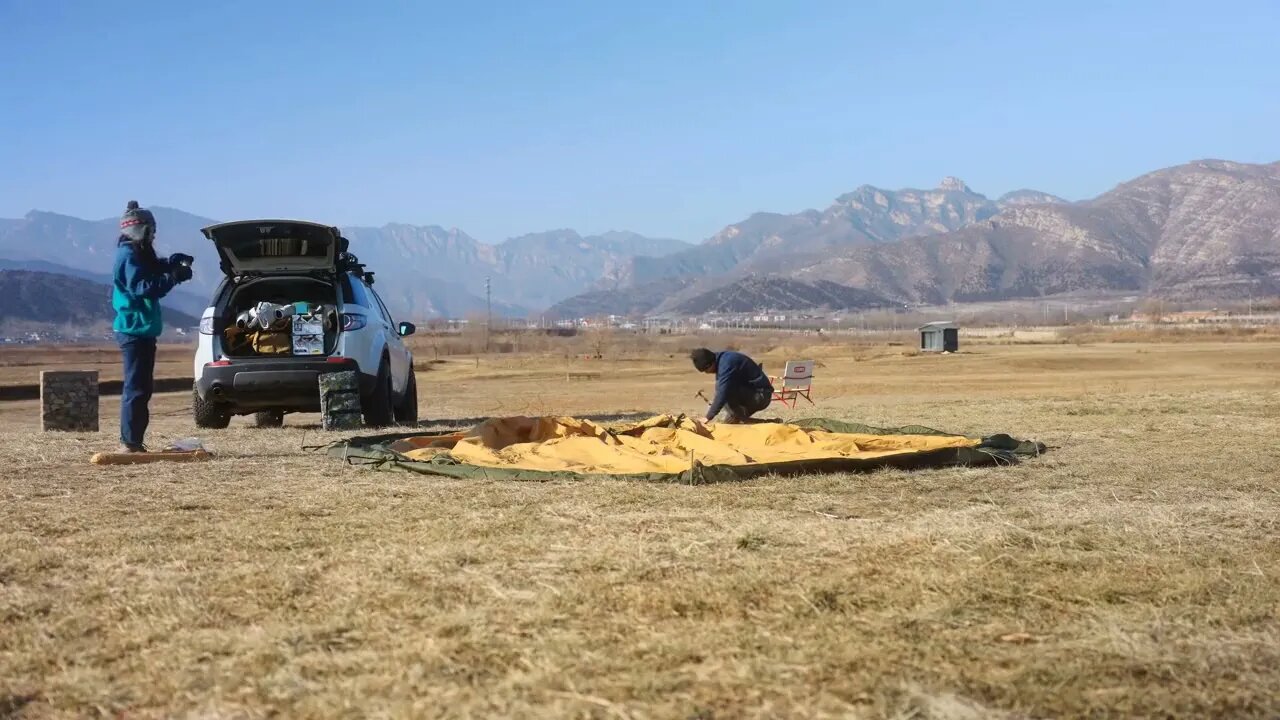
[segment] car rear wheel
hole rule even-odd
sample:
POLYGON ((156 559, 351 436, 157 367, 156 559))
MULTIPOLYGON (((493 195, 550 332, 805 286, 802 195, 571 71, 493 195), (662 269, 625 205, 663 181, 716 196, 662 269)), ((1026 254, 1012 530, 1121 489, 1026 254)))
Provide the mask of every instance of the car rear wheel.
POLYGON ((224 429, 229 426, 230 414, 226 407, 212 400, 206 400, 201 398, 197 389, 193 388, 193 398, 192 405, 194 421, 197 428, 210 429, 224 429))
POLYGON ((283 411, 275 410, 268 410, 255 413, 255 422, 257 427, 262 428, 277 428, 282 427, 284 419, 284 415, 283 411))
POLYGON ((394 401, 388 360, 384 358, 380 366, 370 396, 362 399, 362 406, 366 425, 373 427, 381 427, 391 425, 394 420, 394 401))
POLYGON ((418 423, 418 403, 415 373, 411 370, 409 374, 405 392, 395 412, 395 419, 398 424, 412 425, 418 423))

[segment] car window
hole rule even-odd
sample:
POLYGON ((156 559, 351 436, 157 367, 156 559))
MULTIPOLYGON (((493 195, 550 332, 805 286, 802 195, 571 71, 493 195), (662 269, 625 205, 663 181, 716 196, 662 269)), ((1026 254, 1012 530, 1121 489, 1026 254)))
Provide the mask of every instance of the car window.
POLYGON ((380 297, 371 287, 368 291, 375 301, 383 317, 389 326, 395 327, 395 323, 391 315, 382 301, 380 297))
POLYGON ((348 275, 353 301, 358 305, 370 310, 376 310, 375 306, 369 295, 369 290, 363 281, 357 277, 348 275))
POLYGON ((342 301, 344 305, 353 304, 357 304, 355 292, 350 276, 343 274, 341 280, 340 285, 342 296, 342 301))

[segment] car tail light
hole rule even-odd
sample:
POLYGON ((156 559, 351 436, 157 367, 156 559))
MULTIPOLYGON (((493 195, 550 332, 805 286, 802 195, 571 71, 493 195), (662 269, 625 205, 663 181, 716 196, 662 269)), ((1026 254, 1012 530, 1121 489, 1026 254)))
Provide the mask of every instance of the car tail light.
POLYGON ((349 358, 332 356, 325 359, 327 363, 336 364, 349 364, 353 361, 349 358))
POLYGON ((206 335, 214 335, 214 317, 208 317, 206 318, 201 318, 199 325, 199 333, 206 335))
POLYGON ((342 313, 342 331, 360 330, 366 326, 366 316, 362 314, 352 313, 342 313))
POLYGON ((228 360, 219 360, 207 363, 206 362, 206 367, 221 367, 230 366, 232 363, 228 360))

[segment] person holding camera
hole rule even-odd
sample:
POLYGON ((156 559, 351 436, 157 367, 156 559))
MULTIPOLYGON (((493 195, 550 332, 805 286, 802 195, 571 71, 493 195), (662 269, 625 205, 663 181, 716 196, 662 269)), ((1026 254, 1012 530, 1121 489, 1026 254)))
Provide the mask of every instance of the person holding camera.
POLYGON ((153 391, 157 340, 163 329, 160 300, 177 285, 192 278, 193 256, 178 253, 163 259, 158 257, 154 248, 156 222, 153 213, 131 200, 121 220, 113 273, 112 305, 115 312, 113 330, 123 355, 123 387, 121 401, 121 452, 146 452, 143 440, 149 421, 149 404, 153 391))

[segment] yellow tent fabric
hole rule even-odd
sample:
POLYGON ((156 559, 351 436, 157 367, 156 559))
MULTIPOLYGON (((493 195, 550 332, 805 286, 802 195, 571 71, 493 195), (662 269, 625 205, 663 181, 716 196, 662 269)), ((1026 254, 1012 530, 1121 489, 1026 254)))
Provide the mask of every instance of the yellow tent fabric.
POLYGON ((745 465, 806 460, 846 458, 867 459, 946 448, 973 448, 981 444, 981 439, 958 436, 916 435, 871 435, 829 432, 779 423, 738 424, 707 424, 686 418, 658 416, 645 421, 613 428, 573 417, 516 417, 491 419, 466 432, 454 436, 409 438, 393 443, 389 448, 411 460, 427 461, 445 452, 458 462, 481 467, 592 474, 682 473, 696 462, 706 465, 745 465))

